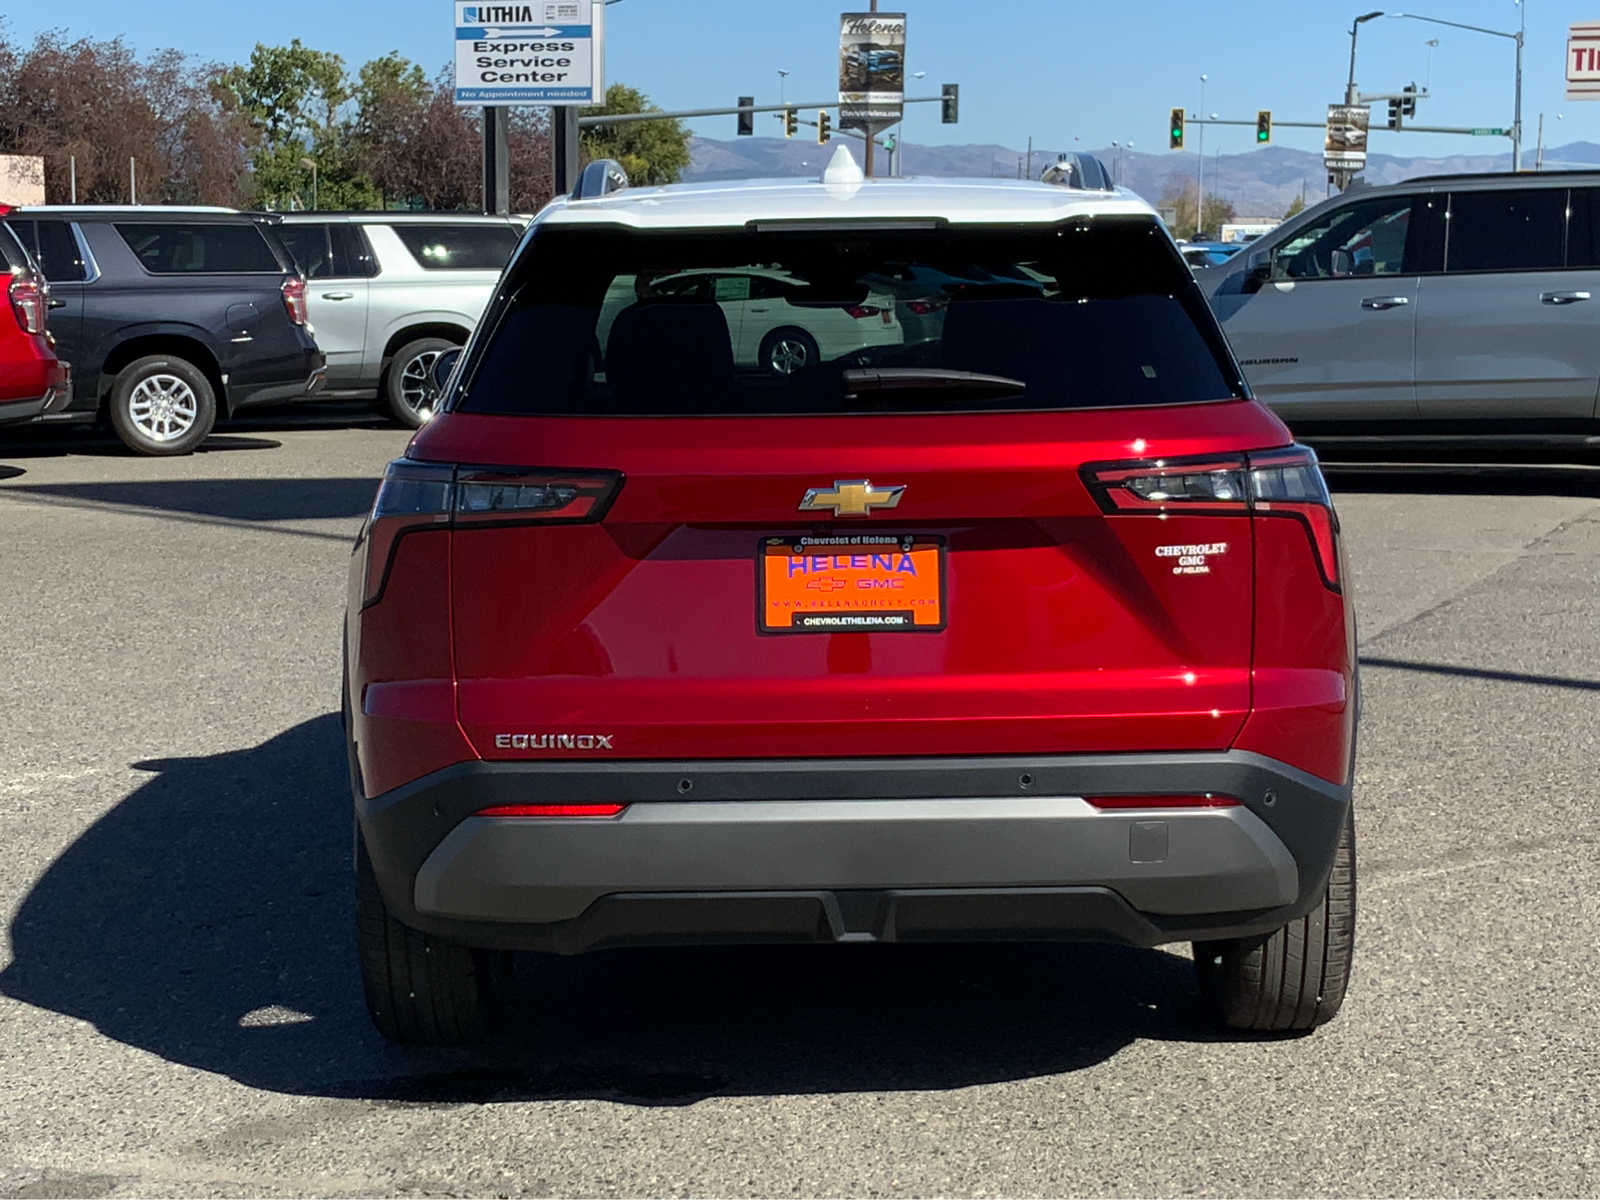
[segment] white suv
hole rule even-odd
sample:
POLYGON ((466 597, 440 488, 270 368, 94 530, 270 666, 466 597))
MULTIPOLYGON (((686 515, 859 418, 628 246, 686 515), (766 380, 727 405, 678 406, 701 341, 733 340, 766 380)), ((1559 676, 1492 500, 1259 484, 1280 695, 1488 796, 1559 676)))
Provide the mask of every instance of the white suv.
POLYGON ((306 276, 310 323, 327 358, 327 398, 377 395, 394 419, 418 427, 431 416, 434 392, 430 368, 443 351, 466 342, 522 234, 524 222, 516 218, 467 214, 382 213, 294 213, 275 218, 280 236, 306 276))

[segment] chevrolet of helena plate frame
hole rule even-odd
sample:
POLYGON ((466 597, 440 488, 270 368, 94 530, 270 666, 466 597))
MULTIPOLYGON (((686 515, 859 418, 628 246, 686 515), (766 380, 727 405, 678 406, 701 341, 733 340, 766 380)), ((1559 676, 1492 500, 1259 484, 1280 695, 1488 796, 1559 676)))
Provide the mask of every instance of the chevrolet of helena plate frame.
POLYGON ((763 539, 758 556, 758 631, 765 633, 787 634, 845 632, 936 632, 946 627, 944 539, 932 536, 865 533, 855 535, 770 537, 763 539))

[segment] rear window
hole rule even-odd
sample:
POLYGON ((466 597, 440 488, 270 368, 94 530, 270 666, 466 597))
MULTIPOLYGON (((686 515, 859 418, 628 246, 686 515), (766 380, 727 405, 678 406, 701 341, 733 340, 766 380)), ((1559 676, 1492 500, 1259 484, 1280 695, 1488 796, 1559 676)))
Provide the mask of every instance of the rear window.
POLYGON ((396 235, 420 267, 430 270, 502 270, 520 240, 520 234, 510 226, 491 224, 408 224, 394 225, 396 235))
POLYGON ((221 273, 281 273, 282 268, 260 232, 251 224, 119 223, 114 227, 146 270, 154 274, 221 273))
POLYGON ((536 234, 487 316, 492 333, 465 364, 461 411, 540 415, 706 415, 1055 409, 1196 402, 1242 395, 1238 374, 1190 273, 1157 223, 1147 218, 1098 218, 1036 228, 643 232, 607 227, 547 227, 536 234))

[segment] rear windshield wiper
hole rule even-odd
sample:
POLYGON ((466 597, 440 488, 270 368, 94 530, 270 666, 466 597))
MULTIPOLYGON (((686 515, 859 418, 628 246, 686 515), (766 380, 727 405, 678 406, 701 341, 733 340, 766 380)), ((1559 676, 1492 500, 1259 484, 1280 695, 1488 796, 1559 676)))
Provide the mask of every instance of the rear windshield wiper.
POLYGON ((907 390, 924 391, 961 391, 1019 395, 1028 389, 1024 381, 1004 376, 952 369, 917 367, 847 368, 843 373, 843 380, 847 394, 854 395, 862 392, 907 390))

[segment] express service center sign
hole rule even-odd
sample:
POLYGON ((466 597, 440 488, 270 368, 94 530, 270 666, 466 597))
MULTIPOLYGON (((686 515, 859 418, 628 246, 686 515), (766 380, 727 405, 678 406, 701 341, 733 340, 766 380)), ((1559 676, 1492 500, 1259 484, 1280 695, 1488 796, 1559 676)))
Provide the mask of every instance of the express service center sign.
POLYGON ((455 103, 466 105, 498 105, 529 104, 586 105, 604 103, 603 0, 528 0, 524 2, 475 2, 455 0, 455 103))
POLYGON ((903 116, 906 39, 906 14, 859 12, 841 14, 839 90, 840 128, 877 132, 899 122, 903 116))

